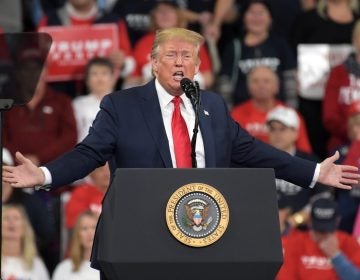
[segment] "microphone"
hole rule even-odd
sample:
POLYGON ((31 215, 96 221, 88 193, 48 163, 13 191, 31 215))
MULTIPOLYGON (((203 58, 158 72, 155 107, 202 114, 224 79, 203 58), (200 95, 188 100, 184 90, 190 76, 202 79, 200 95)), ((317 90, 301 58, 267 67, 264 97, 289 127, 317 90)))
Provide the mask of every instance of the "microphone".
POLYGON ((199 130, 199 120, 200 98, 200 91, 198 82, 195 81, 195 85, 190 79, 186 78, 184 78, 180 81, 180 85, 182 89, 186 96, 190 99, 195 111, 195 120, 192 139, 191 140, 191 149, 192 167, 195 168, 197 167, 196 154, 196 142, 197 134, 199 130))
POLYGON ((197 94, 197 90, 195 86, 191 80, 187 78, 183 78, 180 82, 180 85, 182 89, 185 94, 190 100, 195 101, 196 99, 197 94))

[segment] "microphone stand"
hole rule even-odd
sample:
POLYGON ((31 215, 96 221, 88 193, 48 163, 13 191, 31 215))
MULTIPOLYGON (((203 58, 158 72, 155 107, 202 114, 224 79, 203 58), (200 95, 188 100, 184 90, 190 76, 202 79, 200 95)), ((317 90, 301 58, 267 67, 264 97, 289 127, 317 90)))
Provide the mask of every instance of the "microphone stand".
POLYGON ((193 130, 193 133, 191 141, 191 152, 192 166, 193 168, 197 168, 196 154, 196 144, 197 136, 199 129, 199 120, 200 100, 200 92, 199 83, 196 81, 194 82, 195 86, 195 96, 192 95, 193 98, 191 99, 192 101, 195 113, 195 122, 193 130))

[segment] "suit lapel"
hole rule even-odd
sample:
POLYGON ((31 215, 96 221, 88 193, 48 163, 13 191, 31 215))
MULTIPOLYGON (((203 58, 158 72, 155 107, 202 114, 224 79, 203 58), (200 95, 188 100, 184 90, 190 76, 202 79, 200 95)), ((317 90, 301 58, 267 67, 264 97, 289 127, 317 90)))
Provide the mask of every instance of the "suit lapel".
POLYGON ((207 108, 206 104, 201 103, 199 113, 199 121, 200 129, 201 131, 204 144, 205 156, 205 161, 206 167, 216 167, 216 161, 215 148, 214 137, 212 128, 211 123, 211 117, 210 112, 207 108))
POLYGON ((163 161, 166 168, 172 168, 172 162, 170 153, 168 140, 163 122, 160 106, 158 98, 156 92, 154 81, 153 81, 141 88, 141 109, 144 116, 144 120, 147 125, 159 151, 163 161))

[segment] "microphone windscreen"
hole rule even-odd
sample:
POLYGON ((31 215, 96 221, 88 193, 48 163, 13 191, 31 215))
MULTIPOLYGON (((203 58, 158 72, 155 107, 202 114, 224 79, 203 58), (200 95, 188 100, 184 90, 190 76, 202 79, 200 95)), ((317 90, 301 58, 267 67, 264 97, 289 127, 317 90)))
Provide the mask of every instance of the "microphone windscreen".
POLYGON ((194 84, 193 83, 190 79, 186 78, 184 78, 180 81, 180 85, 183 91, 189 99, 191 96, 195 90, 194 84))

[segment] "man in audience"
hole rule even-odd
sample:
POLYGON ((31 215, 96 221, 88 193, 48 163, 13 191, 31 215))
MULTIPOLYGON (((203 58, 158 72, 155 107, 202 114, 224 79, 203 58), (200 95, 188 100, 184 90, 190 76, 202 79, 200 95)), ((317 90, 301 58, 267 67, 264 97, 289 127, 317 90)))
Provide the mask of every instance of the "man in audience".
POLYGON ((360 279, 360 247, 354 238, 350 235, 336 229, 340 218, 338 214, 338 208, 337 203, 330 199, 322 198, 317 200, 312 204, 311 219, 309 224, 310 230, 306 232, 298 232, 295 234, 290 234, 286 243, 284 243, 284 263, 277 277, 278 280, 298 279, 302 280, 315 279, 342 279, 351 280, 360 279))
MULTIPOLYGON (((57 157, 61 154, 71 149, 76 143, 77 137, 76 124, 73 110, 70 98, 63 94, 52 90, 45 82, 46 70, 44 70, 40 76, 35 92, 30 102, 23 106, 17 106, 4 113, 4 145, 11 153, 13 157, 15 152, 20 149, 37 165, 45 163, 57 157)), ((27 73, 30 71, 40 71, 42 66, 35 53, 25 53, 21 59, 23 64, 28 68, 27 73)))
MULTIPOLYGON (((269 144, 291 155, 314 161, 320 161, 317 157, 309 153, 304 152, 296 148, 296 143, 299 137, 299 132, 300 120, 298 115, 295 110, 289 107, 279 106, 269 112, 267 116, 267 125, 269 136, 269 144)), ((288 224, 292 227, 302 226, 307 223, 310 213, 310 202, 315 199, 321 197, 330 197, 331 195, 328 188, 320 184, 316 184, 314 188, 310 189, 306 189, 281 179, 276 179, 276 184, 278 195, 281 195, 289 207, 291 215, 288 216, 287 220, 288 224)))
MULTIPOLYGON (((236 121, 254 137, 268 143, 268 134, 266 124, 266 114, 277 106, 287 106, 276 98, 279 91, 279 79, 276 73, 270 68, 266 66, 260 66, 253 68, 247 77, 247 84, 251 99, 233 108, 231 114, 234 120, 236 121)), ((300 119, 299 130, 299 135, 296 144, 297 148, 305 152, 311 152, 311 150, 305 125, 302 119, 300 119)))

